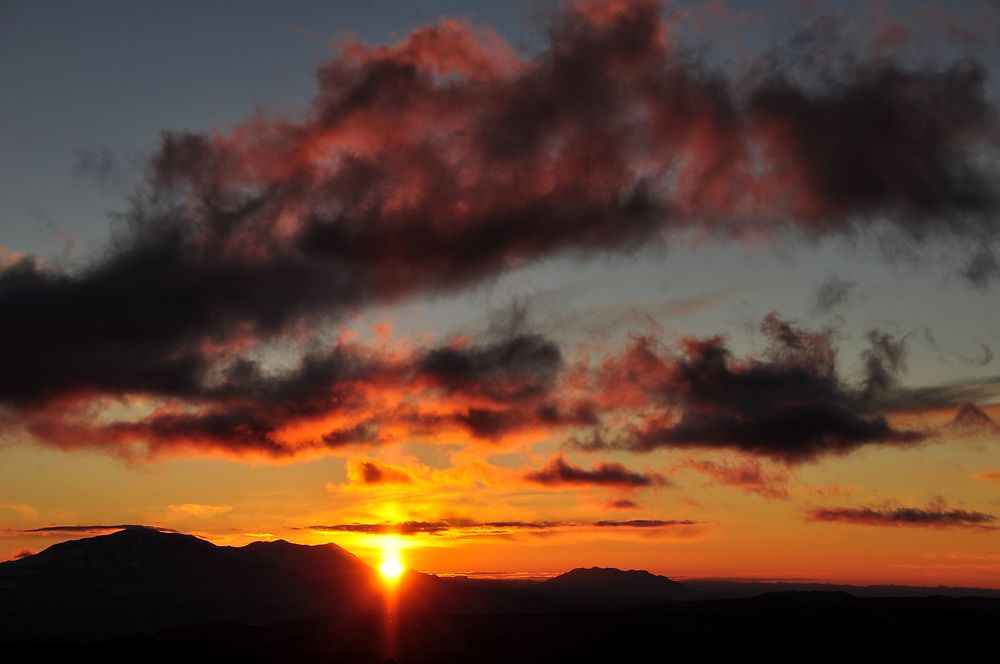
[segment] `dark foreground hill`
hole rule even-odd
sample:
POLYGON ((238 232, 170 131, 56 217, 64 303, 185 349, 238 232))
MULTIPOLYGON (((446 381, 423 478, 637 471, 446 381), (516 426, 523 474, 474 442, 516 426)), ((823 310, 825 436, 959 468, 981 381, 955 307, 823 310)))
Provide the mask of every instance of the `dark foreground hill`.
POLYGON ((222 548, 191 536, 131 528, 115 534, 63 543, 25 559, 0 564, 0 649, 9 661, 29 661, 44 651, 46 659, 94 655, 106 661, 385 662, 390 656, 401 662, 657 662, 682 656, 803 658, 851 655, 945 657, 951 660, 992 645, 1000 623, 1000 600, 980 597, 859 598, 847 592, 773 592, 746 598, 704 599, 721 596, 645 572, 595 568, 575 570, 541 583, 511 583, 461 580, 409 572, 391 593, 366 564, 336 545, 303 546, 281 541, 222 548))
POLYGON ((41 650, 56 661, 93 656, 103 661, 154 662, 202 661, 263 662, 398 662, 402 664, 546 662, 588 663, 676 661, 680 658, 734 659, 763 658, 767 661, 828 661, 849 657, 890 661, 975 661, 993 648, 1000 619, 1000 601, 986 598, 896 598, 866 599, 810 593, 789 596, 655 605, 628 609, 533 613, 407 614, 392 616, 372 614, 316 617, 262 625, 204 624, 108 639, 15 641, 2 647, 9 661, 33 661, 41 650))

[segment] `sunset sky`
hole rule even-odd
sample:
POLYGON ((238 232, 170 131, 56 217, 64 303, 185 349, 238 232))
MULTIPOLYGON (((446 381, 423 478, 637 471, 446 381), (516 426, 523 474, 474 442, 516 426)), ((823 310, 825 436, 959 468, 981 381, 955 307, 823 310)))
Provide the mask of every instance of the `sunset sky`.
POLYGON ((0 475, 0 561, 131 523, 193 533, 222 545, 277 538, 307 544, 335 542, 375 564, 388 542, 411 568, 437 573, 538 577, 580 566, 639 568, 667 575, 1000 587, 1000 149, 1000 9, 994 2, 765 2, 383 2, 227 3, 0 3, 0 475))

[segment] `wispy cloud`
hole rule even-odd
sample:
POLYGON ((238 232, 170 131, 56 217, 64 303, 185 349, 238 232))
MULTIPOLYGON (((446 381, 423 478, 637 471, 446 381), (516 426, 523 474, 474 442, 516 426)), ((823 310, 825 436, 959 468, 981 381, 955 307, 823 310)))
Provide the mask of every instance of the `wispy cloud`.
POLYGON ((994 523, 997 519, 994 515, 982 512, 948 508, 943 499, 936 499, 926 507, 838 507, 816 508, 808 513, 808 518, 815 521, 834 522, 875 526, 939 528, 962 528, 987 531, 996 530, 994 523))
POLYGON ((332 533, 342 532, 383 535, 392 534, 405 536, 422 535, 465 537, 507 535, 519 532, 540 532, 572 530, 619 528, 652 530, 659 529, 688 529, 704 525, 701 521, 688 520, 636 519, 632 520, 566 521, 479 521, 455 519, 428 522, 410 521, 390 523, 368 523, 362 522, 308 526, 309 530, 332 533))

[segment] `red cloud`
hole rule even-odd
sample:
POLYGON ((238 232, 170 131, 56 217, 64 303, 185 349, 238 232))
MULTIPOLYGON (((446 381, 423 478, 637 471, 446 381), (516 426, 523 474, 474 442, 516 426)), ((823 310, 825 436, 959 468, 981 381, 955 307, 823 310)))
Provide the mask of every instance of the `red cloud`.
MULTIPOLYGON (((312 326, 378 305, 465 289, 532 261, 560 254, 618 253, 680 234, 720 237, 843 235, 878 226, 918 239, 945 236, 978 243, 995 238, 998 203, 991 136, 995 126, 981 65, 917 66, 883 57, 810 74, 779 58, 762 60, 741 78, 707 66, 676 40, 657 0, 568 4, 553 14, 543 45, 522 59, 493 32, 450 19, 423 27, 390 46, 348 45, 319 70, 313 104, 294 118, 260 115, 225 132, 167 133, 148 167, 149 176, 113 246, 78 270, 63 270, 23 256, 0 269, 0 406, 36 439, 67 448, 100 446, 137 459, 183 449, 286 458, 349 444, 377 444, 424 433, 498 441, 527 432, 630 422, 616 441, 631 449, 704 446, 733 448, 794 462, 875 442, 914 443, 921 435, 896 430, 830 374, 829 346, 795 332, 796 349, 779 340, 783 357, 740 364, 718 338, 688 339, 679 354, 665 354, 655 341, 637 339, 623 356, 607 360, 589 393, 558 399, 552 387, 562 377, 561 354, 549 341, 528 335, 470 348, 437 348, 415 357, 387 357, 346 343, 277 377, 246 357, 268 343, 313 341, 312 326), (110 422, 101 405, 131 401, 159 407, 144 416, 110 422)), ((892 363, 884 346, 877 361, 892 363)))
POLYGON ((664 484, 668 481, 659 474, 650 472, 640 473, 629 470, 620 463, 599 463, 590 470, 572 465, 561 457, 557 457, 538 470, 525 473, 524 477, 531 482, 552 486, 567 485, 591 485, 610 486, 622 488, 638 488, 664 484))

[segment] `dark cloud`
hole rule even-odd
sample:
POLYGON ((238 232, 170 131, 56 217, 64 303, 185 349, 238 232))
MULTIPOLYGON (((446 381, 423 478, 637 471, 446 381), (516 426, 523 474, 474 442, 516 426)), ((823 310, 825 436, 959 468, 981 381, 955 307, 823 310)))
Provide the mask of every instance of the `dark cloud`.
POLYGON ((847 303, 857 288, 857 282, 842 280, 835 276, 832 276, 817 288, 814 298, 813 311, 820 314, 826 314, 847 303))
POLYGON ((1000 433, 1000 426, 985 412, 974 404, 966 402, 957 409, 953 418, 947 427, 952 431, 968 435, 993 434, 1000 433))
POLYGON ((866 373, 862 385, 856 388, 844 382, 836 372, 835 353, 827 334, 809 333, 771 314, 765 318, 761 328, 771 344, 762 358, 733 358, 721 337, 683 340, 680 354, 660 348, 652 338, 638 338, 622 356, 604 364, 602 379, 606 393, 638 388, 637 400, 654 410, 622 430, 593 433, 591 438, 575 438, 576 445, 588 449, 615 448, 646 452, 659 448, 728 448, 789 463, 809 461, 828 454, 842 454, 875 443, 906 445, 926 439, 928 433, 896 429, 869 404, 872 396, 884 393, 895 385, 894 373, 902 367, 904 352, 900 341, 875 330, 869 336, 871 346, 864 354, 866 373))
POLYGON ((414 521, 395 523, 358 523, 309 526, 307 529, 322 532, 347 532, 373 534, 417 535, 421 534, 463 536, 502 535, 515 533, 520 531, 539 532, 560 529, 603 528, 626 528, 655 529, 704 525, 700 522, 691 520, 646 520, 642 519, 621 521, 605 520, 590 522, 550 521, 477 521, 465 519, 453 519, 445 521, 423 522, 414 521))
POLYGON ((864 525, 914 527, 955 528, 966 528, 978 530, 994 530, 993 522, 997 519, 992 515, 987 513, 948 508, 942 499, 937 499, 925 508, 906 507, 898 508, 877 508, 871 507, 849 508, 817 508, 808 514, 809 518, 816 521, 839 522, 864 525))
POLYGON ((974 126, 979 141, 988 140, 984 131, 992 120, 993 111, 983 95, 985 73, 979 64, 968 62, 916 70, 889 63, 858 63, 836 78, 828 89, 811 90, 797 83, 794 75, 781 69, 766 71, 749 97, 749 117, 771 135, 767 145, 783 157, 775 161, 776 179, 790 185, 800 198, 785 201, 801 217, 814 220, 820 227, 849 225, 851 215, 887 214, 894 218, 900 229, 917 237, 936 231, 976 232, 993 224, 978 215, 996 206, 996 193, 990 174, 978 167, 969 145, 963 146, 963 134, 974 126))
POLYGON ((946 384, 920 387, 900 387, 887 394, 880 395, 873 406, 887 410, 916 412, 930 409, 959 408, 968 403, 988 403, 1000 396, 1000 375, 977 379, 966 379, 946 384))
POLYGON ((667 479, 654 472, 639 473, 629 470, 620 463, 599 463, 591 470, 572 465, 561 457, 557 457, 538 470, 525 473, 524 477, 531 482, 552 486, 567 485, 590 485, 611 486, 623 488, 638 488, 665 484, 667 479))
POLYGON ((360 523, 325 525, 311 525, 308 529, 323 532, 348 532, 370 534, 395 534, 408 536, 421 534, 440 535, 446 534, 459 535, 488 535, 503 534, 516 531, 543 531, 556 528, 571 527, 577 524, 551 521, 530 522, 526 521, 508 521, 482 522, 460 519, 446 521, 424 522, 413 521, 394 523, 360 523))
POLYGON ((365 484, 389 484, 412 483, 412 478, 405 473, 389 467, 381 465, 371 461, 363 461, 355 466, 361 481, 365 484))
POLYGON ((399 424, 417 435, 433 435, 436 431, 459 428, 476 438, 493 440, 528 427, 594 423, 594 416, 584 405, 560 404, 550 398, 562 362, 558 346, 535 335, 518 335, 480 344, 419 350, 407 355, 391 355, 356 344, 338 343, 330 351, 309 353, 291 368, 275 374, 244 358, 232 362, 209 383, 193 386, 191 392, 139 419, 94 423, 90 409, 48 408, 22 416, 22 425, 38 440, 67 449, 98 447, 132 458, 155 458, 165 453, 187 450, 218 450, 237 455, 252 454, 281 457, 350 445, 391 443, 382 430, 399 424), (286 431, 291 425, 308 423, 336 414, 354 422, 294 439, 286 431), (407 394, 414 404, 388 407, 379 401, 378 392, 407 394), (420 411, 421 403, 438 405, 433 415, 420 411), (477 397, 478 406, 467 405, 470 396, 477 397))
MULTIPOLYGON (((992 381, 949 387, 907 389, 899 386, 898 375, 905 367, 905 340, 876 330, 868 334, 869 347, 862 355, 864 375, 857 384, 846 381, 837 373, 835 350, 827 333, 808 332, 772 314, 761 324, 770 346, 757 358, 733 358, 722 338, 684 339, 674 350, 649 337, 636 337, 624 352, 607 357, 592 366, 564 366, 559 348, 545 337, 524 333, 488 342, 455 344, 397 354, 342 342, 329 351, 309 353, 291 368, 272 374, 250 360, 235 360, 198 391, 198 398, 176 399, 137 419, 95 421, 91 407, 46 408, 23 415, 20 424, 38 440, 66 449, 99 448, 139 461, 192 449, 279 458, 353 445, 387 445, 397 440, 460 434, 481 441, 501 441, 520 432, 569 430, 578 447, 647 451, 660 447, 733 449, 790 463, 803 462, 873 444, 913 445, 934 432, 897 429, 888 423, 885 412, 939 406, 954 398, 976 402, 997 390, 992 381), (323 424, 335 416, 338 426, 323 424)), ((665 482, 659 475, 633 472, 613 463, 587 470, 558 459, 527 478, 547 484, 597 484, 635 488, 665 482)), ((720 479, 735 480, 745 469, 714 468, 720 479)))
POLYGON ((34 555, 35 552, 27 549, 23 549, 14 555, 14 559, 17 560, 29 557, 29 556, 34 555))
MULTIPOLYGON (((25 257, 0 272, 0 404, 36 438, 67 448, 108 445, 117 450, 141 439, 157 450, 231 449, 279 456, 355 442, 380 442, 378 423, 328 432, 297 446, 282 438, 284 425, 323 410, 350 408, 372 368, 361 358, 321 354, 305 358, 298 372, 277 379, 244 358, 273 341, 291 343, 367 307, 469 288, 525 264, 558 254, 622 253, 673 235, 816 237, 887 229, 909 238, 944 237, 977 243, 996 236, 997 200, 990 137, 995 128, 982 66, 974 62, 915 66, 883 57, 812 71, 778 57, 765 58, 739 76, 712 67, 675 38, 657 0, 634 0, 599 9, 575 3, 554 12, 543 45, 522 59, 493 32, 450 19, 416 30, 395 44, 373 47, 351 42, 319 70, 314 103, 298 117, 269 118, 263 113, 227 132, 165 134, 107 249, 78 269, 62 269, 25 257), (162 412, 88 431, 92 411, 76 422, 57 416, 67 404, 99 411, 103 404, 136 398, 164 402, 162 412)), ((587 409, 559 410, 533 402, 548 389, 561 360, 558 350, 540 338, 523 335, 506 348, 437 349, 409 369, 444 390, 481 396, 492 402, 448 417, 477 436, 488 437, 531 426, 547 413, 580 422, 587 409)), ((897 435, 885 422, 824 407, 768 415, 804 418, 787 437, 799 441, 809 419, 819 419, 819 435, 849 445, 897 435)), ((695 438, 733 440, 692 409, 673 431, 652 432, 651 446, 695 438)), ((761 426, 743 445, 751 447, 771 428, 761 426)), ((795 48, 823 54, 807 37, 795 48)))
POLYGON ((387 534, 414 535, 424 533, 435 534, 447 531, 452 527, 446 522, 433 522, 409 521, 407 522, 374 524, 376 523, 358 523, 327 525, 311 525, 308 529, 325 532, 343 532, 373 534, 387 534))
POLYGON ((642 506, 634 500, 626 499, 613 500, 607 506, 612 509, 631 510, 639 509, 642 506))
POLYGON ((869 347, 861 354, 865 372, 864 395, 865 399, 876 399, 882 396, 893 392, 898 385, 898 377, 905 368, 906 355, 908 351, 905 338, 898 338, 888 333, 877 330, 872 330, 867 333, 869 347))
POLYGON ((521 401, 549 392, 562 364, 561 350, 549 339, 535 334, 520 334, 509 339, 508 343, 452 348, 446 347, 429 351, 420 362, 419 370, 422 374, 446 387, 450 391, 485 396, 495 401, 521 401))
POLYGON ((592 525, 604 528, 668 528, 678 526, 691 526, 700 525, 700 522, 689 520, 659 520, 635 519, 622 521, 614 520, 603 520, 594 522, 592 525))
POLYGON ((1000 278, 1000 266, 994 253, 989 248, 982 248, 969 258, 961 274, 968 283, 975 288, 984 289, 995 279, 1000 278))

